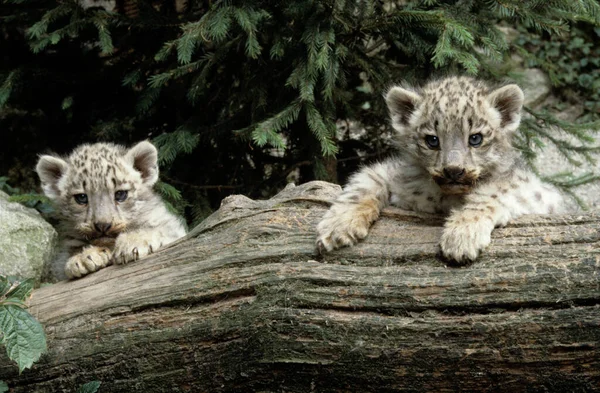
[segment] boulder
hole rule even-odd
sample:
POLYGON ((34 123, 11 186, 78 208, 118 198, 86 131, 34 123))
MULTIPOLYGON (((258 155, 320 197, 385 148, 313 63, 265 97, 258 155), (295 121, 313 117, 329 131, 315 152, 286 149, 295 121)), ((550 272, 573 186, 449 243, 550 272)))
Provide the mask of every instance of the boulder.
POLYGON ((10 202, 7 194, 0 191, 0 275, 8 276, 12 275, 24 278, 33 278, 39 283, 44 272, 44 267, 54 256, 58 239, 57 233, 53 227, 41 217, 35 209, 29 208, 15 202, 10 202))
POLYGON ((524 105, 528 107, 537 107, 547 98, 551 95, 552 86, 549 78, 544 71, 536 68, 523 69, 523 80, 522 87, 524 91, 525 99, 524 105))

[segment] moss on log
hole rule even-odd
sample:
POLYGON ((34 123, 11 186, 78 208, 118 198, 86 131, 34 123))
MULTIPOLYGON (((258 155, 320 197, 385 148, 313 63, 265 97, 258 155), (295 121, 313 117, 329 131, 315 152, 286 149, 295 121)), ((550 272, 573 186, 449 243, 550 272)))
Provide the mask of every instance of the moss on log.
POLYGON ((45 325, 50 351, 31 369, 21 373, 4 356, 0 358, 0 380, 7 381, 13 392, 74 392, 77 386, 95 379, 103 382, 100 392, 381 392, 414 391, 452 392, 457 390, 531 392, 582 392, 600 390, 600 213, 560 216, 529 216, 494 232, 492 244, 475 264, 460 268, 448 267, 437 255, 442 221, 439 217, 425 216, 396 209, 386 209, 366 240, 355 246, 320 257, 315 254, 314 228, 340 187, 321 182, 314 182, 287 188, 269 201, 254 201, 238 195, 224 199, 221 209, 192 231, 187 238, 139 262, 124 266, 113 266, 82 279, 39 288, 30 299, 30 311, 45 325))

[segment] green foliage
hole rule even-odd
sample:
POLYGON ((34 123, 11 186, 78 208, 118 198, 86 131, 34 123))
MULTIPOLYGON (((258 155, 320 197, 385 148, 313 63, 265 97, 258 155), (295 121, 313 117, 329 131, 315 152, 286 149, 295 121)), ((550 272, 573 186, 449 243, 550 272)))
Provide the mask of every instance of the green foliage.
POLYGON ((1 381, 0 382, 0 393, 3 393, 8 392, 8 386, 5 382, 1 381))
MULTIPOLYGON (((535 155, 535 148, 543 148, 546 141, 556 146, 558 152, 564 157, 575 167, 581 166, 584 161, 595 166, 597 162, 596 154, 600 152, 600 147, 593 143, 595 139, 589 134, 589 130, 596 130, 600 128, 600 121, 589 123, 574 124, 562 121, 546 113, 539 113, 527 108, 525 109, 531 116, 523 119, 521 130, 515 144, 520 148, 535 173, 540 174, 534 163, 535 155), (561 130, 563 134, 572 136, 575 142, 570 142, 550 131, 550 129, 561 130)), ((553 184, 575 199, 578 204, 585 208, 586 206, 573 190, 576 187, 592 182, 600 181, 600 173, 587 172, 577 176, 573 175, 569 170, 550 176, 541 176, 544 180, 553 184)))
MULTIPOLYGON (((523 120, 524 127, 521 133, 524 137, 526 141, 523 146, 543 146, 544 144, 540 138, 544 138, 554 144, 562 155, 574 166, 581 166, 581 158, 591 164, 596 164, 596 159, 592 154, 600 152, 600 147, 596 146, 587 146, 596 140, 589 133, 590 129, 600 129, 600 121, 590 123, 574 124, 562 121, 546 113, 539 113, 527 108, 525 110, 533 116, 523 120), (575 138, 580 144, 575 144, 561 139, 549 131, 550 126, 561 130, 566 134, 575 138)), ((533 157, 533 155, 528 155, 528 157, 533 157)))
MULTIPOLYGON (((77 1, 57 3, 45 0, 6 0, 12 6, 0 11, 1 52, 8 54, 0 60, 0 118, 5 154, 0 154, 0 172, 25 191, 31 189, 35 177, 31 170, 39 153, 50 149, 64 154, 79 143, 102 140, 128 144, 148 138, 159 146, 162 179, 180 189, 181 196, 161 183, 157 187, 175 209, 184 210, 190 221, 203 217, 227 195, 235 191, 254 197, 267 197, 282 187, 292 172, 301 180, 344 178, 366 159, 382 157, 392 148, 384 137, 390 134, 387 111, 380 94, 392 83, 404 80, 410 83, 449 73, 467 73, 501 81, 512 71, 507 65, 512 51, 524 48, 528 64, 541 66, 577 94, 589 94, 589 113, 595 112, 597 97, 596 36, 589 24, 599 23, 600 7, 597 1, 539 0, 468 1, 432 0, 397 2, 369 0, 229 1, 189 1, 184 11, 176 11, 172 1, 137 2, 138 12, 132 17, 98 8, 82 8, 77 1), (529 37, 543 37, 538 43, 532 38, 509 45, 501 25, 516 26, 529 37), (356 138, 338 128, 346 119, 363 126, 366 132, 356 138), (337 157, 338 167, 324 164, 337 157), (570 33, 582 40, 568 40, 570 33), (563 60, 550 56, 557 51, 563 60), (568 33, 573 22, 578 28, 568 33)), ((537 122, 525 122, 519 143, 531 158, 536 144, 561 143, 546 126, 554 121, 549 114, 539 114, 537 122)), ((576 161, 592 159, 594 151, 564 143, 562 151, 576 161)), ((589 135, 574 128, 566 132, 589 135)))
POLYGON ((92 381, 81 386, 77 391, 77 393, 97 393, 101 385, 101 381, 92 381))
POLYGON ((8 177, 4 176, 0 176, 0 190, 8 194, 10 202, 17 202, 31 208, 34 208, 46 215, 51 215, 54 211, 51 202, 46 196, 42 194, 29 192, 30 193, 24 192, 19 188, 11 187, 8 183, 8 177))
POLYGON ((47 350, 46 343, 46 339, 43 328, 39 322, 25 310, 26 306, 24 302, 29 296, 33 288, 34 280, 30 279, 20 282, 13 278, 9 277, 0 276, 0 331, 1 343, 6 347, 7 353, 9 358, 17 363, 20 372, 32 365, 47 350))
POLYGON ((162 197, 166 204, 168 209, 172 212, 179 215, 183 215, 185 208, 189 206, 186 201, 182 198, 181 192, 171 185, 164 182, 160 181, 155 184, 155 189, 158 193, 162 197))
POLYGON ((19 190, 18 188, 11 187, 8 183, 9 178, 5 176, 0 176, 0 191, 2 191, 10 195, 16 194, 20 191, 19 190))
MULTIPOLYGON (((580 167, 584 162, 597 167, 597 155, 600 151, 592 132, 600 128, 600 73, 597 69, 600 65, 600 47, 596 44, 600 35, 600 30, 595 23, 576 23, 567 33, 557 36, 551 36, 546 33, 528 31, 523 26, 519 28, 519 35, 512 44, 513 50, 523 58, 527 67, 536 67, 545 71, 554 87, 554 92, 561 100, 549 103, 543 112, 526 109, 531 116, 523 120, 518 146, 523 150, 534 170, 538 171, 533 164, 535 149, 550 144, 554 145, 559 153, 574 167, 580 167), (576 124, 559 120, 551 113, 562 111, 567 105, 578 104, 583 110, 576 124)), ((546 177, 545 180, 550 182, 561 188, 583 206, 573 189, 584 184, 600 181, 600 174, 588 172, 575 176, 566 168, 565 172, 546 177)), ((593 13, 581 19, 588 21, 598 16, 593 13)))
MULTIPOLYGON (((600 58, 600 47, 596 44, 600 38, 600 27, 583 23, 579 23, 566 34, 556 37, 549 37, 543 34, 535 34, 525 31, 515 40, 514 46, 519 55, 524 57, 527 66, 541 68, 546 72, 555 87, 565 100, 583 100, 585 111, 583 119, 590 121, 600 119, 600 58)), ((556 106, 553 110, 560 110, 561 106, 556 106)))
POLYGON ((110 54, 114 49, 110 31, 109 30, 110 24, 114 20, 112 14, 98 10, 88 17, 82 17, 81 9, 76 2, 68 2, 46 12, 39 21, 31 26, 28 30, 28 34, 31 39, 31 48, 34 53, 38 53, 50 46, 56 45, 63 40, 78 36, 82 31, 93 25, 97 30, 98 38, 97 44, 100 49, 102 55, 110 54), (72 16, 69 22, 60 28, 50 30, 50 26, 68 15, 72 16))
POLYGON ((166 133, 154 138, 153 142, 157 147, 159 151, 159 164, 163 165, 170 164, 174 161, 177 156, 183 153, 190 154, 197 146, 199 142, 199 136, 193 133, 189 130, 186 130, 185 127, 181 127, 181 128, 171 133, 166 133))
POLYGON ((54 212, 51 201, 45 195, 36 193, 26 193, 22 194, 17 194, 10 197, 9 200, 11 202, 17 202, 22 204, 28 207, 34 208, 42 213, 46 214, 50 214, 54 212))

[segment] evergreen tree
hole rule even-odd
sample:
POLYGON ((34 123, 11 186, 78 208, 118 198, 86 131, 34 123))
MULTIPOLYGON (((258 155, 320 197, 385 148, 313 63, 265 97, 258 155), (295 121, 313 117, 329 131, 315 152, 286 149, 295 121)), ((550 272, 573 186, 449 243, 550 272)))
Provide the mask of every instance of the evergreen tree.
MULTIPOLYGON (((512 71, 504 65, 513 49, 498 27, 503 24, 552 37, 567 33, 571 22, 598 24, 600 7, 595 0, 565 1, 514 0, 458 1, 309 0, 291 1, 260 0, 138 1, 127 0, 92 8, 89 1, 4 0, 0 15, 0 125, 4 153, 0 160, 0 174, 6 174, 14 185, 31 189, 36 182, 31 172, 37 154, 47 149, 63 153, 82 142, 104 140, 127 144, 147 137, 159 146, 164 183, 158 189, 184 207, 177 189, 182 191, 195 222, 207 214, 227 193, 244 193, 253 197, 268 196, 283 186, 290 175, 298 171, 301 182, 313 179, 342 180, 364 160, 381 157, 390 150, 387 114, 380 94, 394 81, 415 82, 444 73, 463 73, 501 80, 512 71), (359 135, 350 138, 346 120, 361 125, 359 135)), ((553 136, 545 125, 557 125, 586 143, 591 136, 584 131, 595 124, 576 125, 562 124, 549 114, 531 112, 532 118, 524 122, 518 144, 531 159, 536 145, 557 142, 568 157, 593 160, 593 149, 566 144, 553 136)), ((566 187, 596 178, 595 177, 554 179, 566 187)))

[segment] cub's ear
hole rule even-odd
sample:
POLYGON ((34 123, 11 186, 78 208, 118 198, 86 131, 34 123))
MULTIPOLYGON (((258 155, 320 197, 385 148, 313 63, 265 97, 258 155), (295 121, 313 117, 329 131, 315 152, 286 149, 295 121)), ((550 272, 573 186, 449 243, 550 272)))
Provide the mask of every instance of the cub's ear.
POLYGON ((398 86, 393 86, 387 93, 385 98, 392 120, 392 124, 395 129, 399 131, 402 131, 409 126, 410 120, 418 105, 422 100, 421 96, 415 92, 398 86))
POLYGON ((36 171, 41 181, 44 194, 51 199, 56 199, 60 196, 59 181, 65 176, 68 169, 68 164, 63 159, 49 155, 44 155, 40 157, 36 167, 36 171))
POLYGON ((501 127, 509 131, 514 131, 518 128, 521 118, 521 110, 523 106, 524 98, 524 94, 520 87, 514 84, 510 84, 497 89, 488 94, 487 99, 491 106, 498 111, 500 115, 501 127))
POLYGON ((147 141, 144 141, 137 144, 127 151, 125 158, 133 165, 134 169, 141 173, 143 181, 150 186, 154 185, 158 179, 159 172, 157 160, 157 150, 154 145, 147 141))

